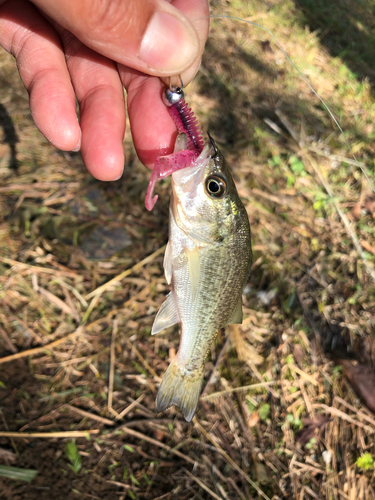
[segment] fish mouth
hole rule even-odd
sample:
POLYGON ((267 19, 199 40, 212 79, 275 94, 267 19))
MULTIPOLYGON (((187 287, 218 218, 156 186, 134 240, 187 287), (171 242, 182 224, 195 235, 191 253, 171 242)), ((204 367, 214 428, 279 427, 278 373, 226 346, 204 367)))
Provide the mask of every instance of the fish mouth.
POLYGON ((198 158, 193 162, 191 167, 187 167, 172 173, 173 186, 179 190, 181 189, 186 193, 188 192, 192 194, 196 192, 197 186, 201 183, 204 173, 205 168, 212 156, 213 151, 213 147, 210 141, 207 141, 204 146, 202 151, 198 158))

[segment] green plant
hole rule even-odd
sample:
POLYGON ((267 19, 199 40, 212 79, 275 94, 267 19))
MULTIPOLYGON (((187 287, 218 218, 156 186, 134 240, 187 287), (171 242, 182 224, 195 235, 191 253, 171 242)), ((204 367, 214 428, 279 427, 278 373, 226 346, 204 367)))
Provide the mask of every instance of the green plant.
POLYGON ((25 469, 9 466, 0 465, 0 477, 8 478, 14 480, 20 480, 28 482, 32 481, 38 473, 38 471, 30 469, 25 469))
POLYGON ((65 453, 67 457, 71 463, 67 465, 73 470, 75 474, 78 474, 81 468, 82 464, 81 457, 79 454, 78 448, 75 442, 73 441, 69 441, 66 446, 65 453))
POLYGON ((298 430, 302 428, 303 426, 303 424, 301 420, 298 416, 296 417, 294 417, 294 415, 290 413, 286 416, 286 419, 294 429, 298 430))
POLYGON ((311 450, 315 448, 317 444, 317 439, 316 437, 312 437, 309 442, 305 445, 306 449, 307 449, 311 450))
POLYGON ((269 416, 271 408, 269 404, 267 403, 262 405, 258 408, 258 413, 260 418, 264 421, 266 421, 269 416))
POLYGON ((357 467, 361 469, 366 470, 373 469, 374 467, 374 461, 370 453, 365 453, 359 457, 356 462, 357 467))

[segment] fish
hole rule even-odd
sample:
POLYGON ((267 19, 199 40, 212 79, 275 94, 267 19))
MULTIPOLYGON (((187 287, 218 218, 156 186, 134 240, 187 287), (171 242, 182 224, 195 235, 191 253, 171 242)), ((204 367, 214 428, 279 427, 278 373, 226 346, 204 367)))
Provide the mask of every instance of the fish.
MULTIPOLYGON (((169 214, 169 238, 164 257, 164 270, 167 283, 171 285, 171 290, 156 316, 151 333, 156 334, 168 327, 181 323, 181 337, 178 351, 163 377, 156 398, 156 411, 161 412, 173 406, 179 407, 185 419, 190 422, 195 414, 203 380, 205 362, 219 330, 227 325, 242 323, 242 291, 248 280, 252 263, 251 237, 250 224, 246 210, 238 194, 228 164, 210 135, 200 154, 189 166, 172 172, 172 192, 169 214)), ((186 149, 189 136, 181 132, 176 138, 175 155, 186 149)))

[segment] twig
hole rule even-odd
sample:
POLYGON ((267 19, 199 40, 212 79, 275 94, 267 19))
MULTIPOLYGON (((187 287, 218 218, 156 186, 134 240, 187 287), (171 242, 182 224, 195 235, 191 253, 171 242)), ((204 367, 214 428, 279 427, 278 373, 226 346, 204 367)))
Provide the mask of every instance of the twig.
POLYGON ((14 346, 5 330, 0 327, 0 333, 3 337, 6 344, 9 350, 13 352, 13 353, 17 353, 18 352, 16 347, 14 346))
POLYGON ((185 468, 184 467, 184 472, 192 479, 202 488, 206 491, 214 498, 217 500, 223 500, 222 497, 219 496, 215 493, 206 485, 198 478, 191 473, 185 468))
POLYGON ((334 396, 333 402, 337 401, 339 403, 345 406, 349 409, 356 413, 357 413, 358 417, 362 418, 370 423, 375 427, 375 420, 358 409, 351 405, 349 403, 338 396, 334 396))
POLYGON ((42 287, 38 287, 36 291, 40 293, 42 295, 51 303, 56 307, 62 311, 73 317, 74 319, 79 322, 79 318, 78 316, 78 321, 76 316, 77 316, 71 308, 62 300, 44 288, 42 287))
POLYGON ((297 366, 295 364, 292 364, 288 365, 289 368, 297 373, 303 378, 312 384, 316 386, 320 385, 319 384, 317 380, 312 376, 306 373, 297 366))
POLYGON ((43 346, 38 347, 33 349, 29 349, 25 351, 20 352, 1 358, 0 359, 0 364, 1 364, 23 358, 29 356, 33 356, 42 352, 46 350, 49 350, 77 336, 82 334, 83 330, 80 326, 76 331, 64 337, 43 346))
POLYGON ((76 431, 69 431, 53 432, 49 433, 45 432, 18 432, 4 431, 0 431, 0 437, 15 438, 72 438, 87 437, 87 435, 95 434, 99 434, 100 430, 98 429, 92 429, 94 430, 76 431))
POLYGON ((110 480, 108 480, 97 474, 93 473, 92 476, 101 481, 106 482, 104 483, 115 485, 125 489, 130 489, 135 491, 139 491, 139 488, 135 486, 132 484, 127 484, 116 481, 110 480))
POLYGON ((102 423, 106 425, 114 425, 114 422, 108 419, 92 413, 86 411, 68 404, 61 406, 61 410, 65 408, 84 417, 92 419, 102 423))
MULTIPOLYGON (((342 221, 348 234, 352 241, 354 246, 363 262, 367 272, 374 282, 375 280, 375 270, 368 265, 368 260, 362 248, 360 241, 352 228, 349 220, 335 199, 331 187, 324 177, 318 164, 309 152, 304 148, 305 144, 300 141, 298 136, 289 121, 278 107, 275 111, 277 115, 287 129, 291 136, 299 147, 301 148, 300 155, 308 160, 330 198, 330 199, 342 221)), ((359 163, 356 161, 355 165, 359 165, 368 180, 369 180, 368 176, 359 163)))
POLYGON ((301 151, 301 155, 308 159, 319 179, 321 183, 330 197, 332 202, 344 225, 346 229, 347 233, 350 237, 352 241, 354 246, 362 260, 367 272, 375 283, 375 271, 369 266, 367 258, 363 251, 362 247, 358 238, 351 226, 350 222, 346 215, 341 208, 334 198, 334 194, 329 184, 324 177, 317 162, 313 159, 311 155, 305 151, 301 151))
POLYGON ((127 342, 134 352, 138 358, 147 370, 152 374, 156 381, 160 382, 162 380, 161 379, 156 373, 153 369, 148 363, 135 346, 131 343, 129 339, 126 339, 127 342))
POLYGON ((116 420, 120 420, 144 399, 145 395, 144 393, 140 395, 138 399, 129 404, 123 411, 116 416, 116 420))
POLYGON ((336 416, 366 430, 368 433, 373 434, 375 433, 375 429, 360 422, 351 417, 344 412, 338 409, 321 403, 318 403, 313 405, 314 408, 322 408, 326 411, 330 413, 331 415, 336 416))
POLYGON ((300 142, 298 134, 297 134, 292 125, 285 115, 282 112, 279 107, 279 103, 278 102, 275 111, 275 113, 280 120, 286 128, 291 136, 298 145, 300 145, 300 142))
MULTIPOLYGON (((108 321, 111 317, 121 312, 136 300, 142 296, 147 290, 153 286, 158 282, 160 278, 156 278, 147 285, 141 290, 132 297, 125 302, 120 308, 114 309, 109 312, 104 316, 96 320, 88 325, 86 325, 86 329, 91 329, 97 325, 104 321, 108 321)), ((87 307, 87 303, 86 305, 85 307, 87 307)))
POLYGON ((118 417, 118 413, 112 409, 113 395, 113 391, 114 373, 115 351, 115 340, 118 328, 118 321, 116 318, 113 322, 112 336, 111 340, 110 355, 110 368, 109 375, 108 398, 108 411, 118 417))
POLYGON ((120 282, 124 278, 136 271, 140 269, 148 263, 152 261, 159 255, 165 251, 166 245, 164 245, 156 251, 141 261, 130 268, 99 287, 85 296, 85 299, 89 299, 95 296, 101 295, 105 291, 113 285, 120 282))
POLYGON ((194 423, 202 433, 217 449, 222 455, 241 475, 258 493, 260 495, 266 500, 271 500, 259 487, 255 482, 250 479, 250 478, 237 464, 221 447, 207 432, 202 426, 199 422, 196 416, 194 416, 193 421, 194 423))
POLYGON ((100 298, 100 295, 95 295, 91 302, 90 303, 84 315, 82 320, 82 324, 85 324, 89 317, 92 311, 95 307, 100 298))
POLYGON ((208 400, 224 395, 235 392, 239 392, 245 390, 250 390, 254 389, 267 387, 275 385, 279 385, 282 381, 268 381, 270 382, 265 382, 249 385, 232 388, 206 395, 200 398, 202 400, 208 400))
POLYGON ((63 280, 61 280, 57 278, 56 281, 63 287, 61 288, 65 288, 71 291, 76 297, 79 301, 83 307, 87 308, 88 306, 88 304, 82 296, 77 290, 76 288, 70 285, 63 280))
POLYGON ((78 273, 66 271, 62 271, 52 268, 47 268, 36 266, 30 265, 8 258, 4 257, 0 257, 0 262, 4 262, 2 263, 13 266, 17 266, 26 270, 38 273, 42 273, 51 274, 55 276, 57 275, 71 277, 76 278, 78 273))
POLYGON ((229 346, 230 340, 230 336, 228 336, 220 352, 216 362, 213 370, 201 394, 201 398, 202 400, 204 396, 207 391, 208 387, 211 385, 212 381, 213 380, 224 355, 228 346, 229 346))
POLYGON ((122 430, 130 435, 131 435, 138 438, 138 439, 146 441, 159 447, 162 448, 186 461, 194 465, 196 465, 196 461, 195 461, 188 456, 178 451, 159 441, 149 437, 139 432, 133 430, 123 426, 122 430))

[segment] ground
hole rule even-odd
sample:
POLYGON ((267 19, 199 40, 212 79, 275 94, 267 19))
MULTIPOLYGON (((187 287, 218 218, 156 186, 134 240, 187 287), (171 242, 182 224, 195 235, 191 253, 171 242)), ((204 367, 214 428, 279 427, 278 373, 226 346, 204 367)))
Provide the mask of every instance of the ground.
POLYGON ((86 172, 79 154, 57 151, 41 136, 31 120, 27 97, 10 54, 0 54, 0 500, 93 499, 320 499, 361 500, 375 498, 375 397, 375 282, 375 196, 370 183, 374 183, 374 78, 375 4, 373 0, 277 1, 212 1, 212 13, 241 17, 269 28, 339 121, 369 180, 354 160, 332 118, 265 30, 240 22, 214 19, 201 70, 185 93, 204 130, 211 132, 228 161, 251 222, 254 257, 253 271, 244 292, 244 324, 219 333, 206 368, 204 389, 194 421, 187 424, 175 408, 157 416, 154 403, 158 384, 179 344, 178 326, 151 338, 150 332, 155 315, 169 290, 163 275, 162 262, 168 231, 169 179, 158 183, 159 202, 150 214, 143 205, 150 172, 138 162, 128 134, 125 140, 126 165, 122 180, 110 183, 97 182, 86 172), (6 478, 17 466, 21 479, 6 478))

